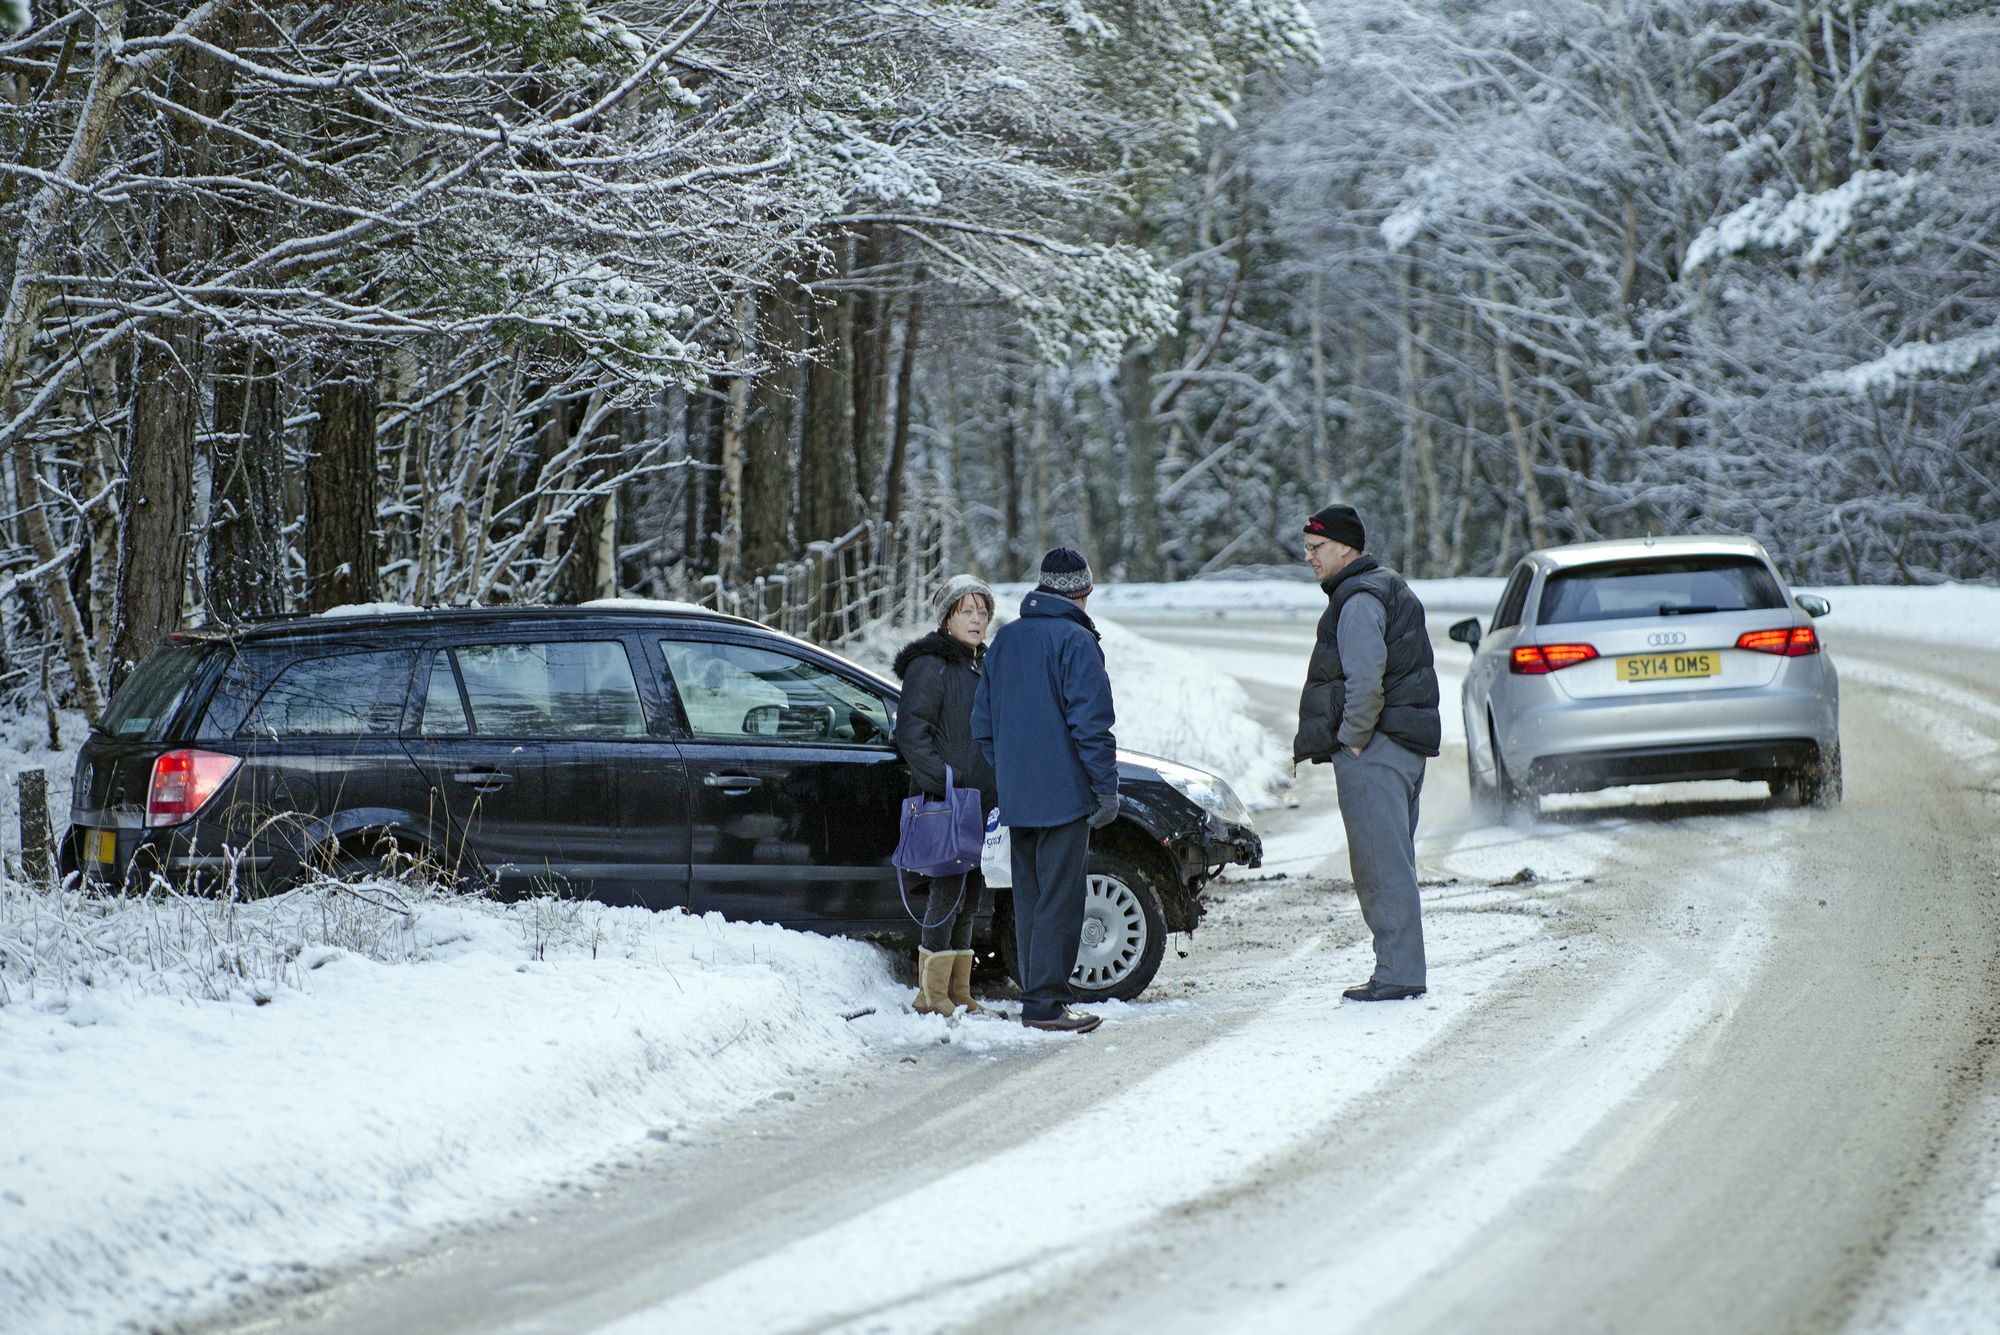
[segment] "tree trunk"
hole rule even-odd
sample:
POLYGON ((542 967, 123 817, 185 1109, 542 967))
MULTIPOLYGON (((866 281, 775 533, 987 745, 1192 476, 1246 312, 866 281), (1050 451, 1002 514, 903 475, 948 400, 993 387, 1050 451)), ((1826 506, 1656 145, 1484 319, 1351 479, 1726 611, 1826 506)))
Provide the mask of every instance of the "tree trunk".
POLYGON ((1161 543, 1158 490, 1160 452, 1158 420, 1151 413, 1153 357, 1150 348, 1127 355, 1120 368, 1120 386, 1124 412, 1130 484, 1123 556, 1124 578, 1148 583, 1160 579, 1161 543))
POLYGON ((212 524, 208 537, 208 601, 211 620, 232 624, 281 614, 285 609, 284 464, 276 366, 255 342, 236 345, 221 354, 227 361, 215 379, 215 423, 211 450, 213 485, 212 524))
POLYGON ((753 354, 755 299, 746 294, 738 298, 733 311, 734 335, 731 359, 737 373, 730 377, 718 446, 717 506, 718 510, 716 569, 724 587, 733 589, 741 583, 744 527, 744 466, 751 380, 745 369, 753 354))
POLYGON ((308 609, 316 613, 340 605, 373 602, 377 584, 377 457, 375 424, 378 390, 372 360, 365 358, 334 368, 316 389, 314 402, 317 418, 308 465, 305 546, 308 609))
POLYGON ((1013 578, 1026 567, 1022 551, 1022 476, 1017 444, 1017 427, 1014 417, 1015 394, 1013 381, 1011 377, 1003 379, 999 399, 999 443, 998 460, 1002 497, 1004 578, 1013 578))
MULTIPOLYGON (((1520 413, 1512 368, 1513 360, 1508 337, 1496 328, 1493 338, 1496 379, 1512 445, 1520 491, 1524 503, 1531 546, 1538 548, 1549 545, 1549 531, 1532 463, 1531 451, 1520 413)), ((1489 296, 1493 288, 1488 278, 1489 296)))
POLYGON ((805 542, 837 539, 854 525, 859 484, 855 472, 860 427, 854 397, 857 343, 854 296, 844 293, 831 301, 816 302, 808 295, 810 352, 805 375, 805 395, 799 459, 799 540, 805 542))
MULTIPOLYGON (((850 298, 851 383, 849 393, 852 406, 853 433, 852 462, 858 515, 879 514, 884 459, 887 453, 886 432, 890 346, 889 302, 874 291, 863 289, 850 298)), ((856 243, 853 273, 866 275, 882 259, 882 246, 869 231, 856 243)))
POLYGON ((742 552, 747 573, 763 573, 794 556, 794 523, 797 507, 796 432, 801 374, 799 359, 803 344, 799 306, 802 295, 796 288, 777 288, 765 295, 757 324, 756 347, 766 368, 749 387, 750 401, 744 434, 742 468, 743 519, 742 552))
POLYGON ((124 504, 124 539, 119 578, 117 628, 112 647, 110 689, 115 692, 126 677, 181 622, 183 589, 188 565, 192 496, 192 471, 199 404, 200 330, 192 320, 167 320, 141 345, 138 358, 124 504))
POLYGON ((1305 467, 1301 474, 1308 498, 1315 500, 1314 509, 1325 502, 1316 499, 1332 491, 1334 485, 1326 403, 1328 388, 1325 342, 1324 297, 1324 274, 1316 267, 1312 277, 1309 322, 1311 344, 1311 379, 1313 394, 1312 424, 1313 428, 1305 467))
POLYGON ((895 391, 893 421, 890 434, 883 509, 885 521, 892 526, 899 521, 904 495, 904 477, 907 465, 913 394, 922 311, 921 296, 913 284, 904 326, 895 391))

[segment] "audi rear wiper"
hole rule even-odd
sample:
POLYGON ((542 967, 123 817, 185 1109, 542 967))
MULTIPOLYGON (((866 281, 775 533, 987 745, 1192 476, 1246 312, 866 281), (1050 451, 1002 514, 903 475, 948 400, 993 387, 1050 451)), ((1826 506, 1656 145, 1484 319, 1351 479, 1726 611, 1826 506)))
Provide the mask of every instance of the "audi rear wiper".
POLYGON ((1720 610, 1717 606, 1705 605, 1672 606, 1662 604, 1657 610, 1659 616, 1668 616, 1713 613, 1720 610))

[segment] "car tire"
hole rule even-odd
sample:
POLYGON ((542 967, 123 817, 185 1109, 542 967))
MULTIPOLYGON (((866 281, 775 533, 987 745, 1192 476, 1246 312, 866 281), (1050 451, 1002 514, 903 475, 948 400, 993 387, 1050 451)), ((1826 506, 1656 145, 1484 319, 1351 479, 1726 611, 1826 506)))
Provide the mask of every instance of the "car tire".
POLYGON ((1788 781, 1787 786, 1799 806, 1825 810, 1838 806, 1843 799, 1843 784, 1841 754, 1837 745, 1810 766, 1794 773, 1788 781))
POLYGON ((1501 815, 1499 795, 1494 784, 1482 778, 1478 771, 1473 747, 1469 742, 1466 748, 1466 762, 1468 789, 1472 811, 1478 817, 1489 820, 1501 815))
POLYGON ((1498 810, 1503 821, 1513 823, 1519 820, 1533 820, 1538 814, 1538 801, 1534 795, 1517 782, 1506 763, 1489 719, 1489 737, 1494 763, 1498 810))
POLYGON ((421 854, 385 832, 372 832, 348 837, 316 861, 310 860, 302 871, 308 880, 313 869, 321 870, 328 879, 345 882, 373 879, 406 879, 420 874, 425 860, 421 854))
MULTIPOLYGON (((1084 928, 1076 966, 1069 984, 1078 1003, 1136 999, 1149 986, 1163 961, 1167 932, 1163 906, 1155 877, 1125 857, 1095 850, 1089 855, 1084 928)), ((1021 981, 1011 904, 1003 930, 999 931, 999 946, 1009 972, 1017 982, 1021 981)))

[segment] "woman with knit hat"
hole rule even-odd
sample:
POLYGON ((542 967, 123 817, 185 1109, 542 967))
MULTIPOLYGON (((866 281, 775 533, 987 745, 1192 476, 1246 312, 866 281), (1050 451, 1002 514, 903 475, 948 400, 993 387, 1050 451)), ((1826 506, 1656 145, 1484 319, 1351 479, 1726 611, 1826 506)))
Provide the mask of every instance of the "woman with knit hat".
MULTIPOLYGON (((911 773, 911 792, 943 798, 948 765, 954 787, 979 789, 982 812, 991 811, 997 800, 993 770, 971 735, 970 717, 995 604, 991 588, 975 576, 960 573, 947 580, 931 597, 939 627, 905 646, 895 658, 894 669, 904 684, 893 738, 911 773)), ((984 1010, 971 999, 970 980, 974 955, 969 944, 985 887, 977 868, 964 876, 909 881, 912 903, 923 902, 915 1011, 951 1015, 960 1005, 977 1014, 984 1010)))

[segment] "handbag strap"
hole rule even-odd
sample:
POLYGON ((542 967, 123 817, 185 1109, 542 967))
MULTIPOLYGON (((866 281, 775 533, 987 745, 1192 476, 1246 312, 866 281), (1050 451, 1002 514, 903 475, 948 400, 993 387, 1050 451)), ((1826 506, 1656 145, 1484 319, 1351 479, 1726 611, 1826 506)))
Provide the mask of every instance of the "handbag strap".
MULTIPOLYGON (((931 901, 936 897, 928 894, 925 913, 920 916, 910 907, 904 877, 904 869, 898 866, 897 873, 899 892, 906 915, 925 929, 933 929, 942 926, 956 916, 963 904, 969 872, 960 874, 958 893, 950 912, 934 921, 930 920, 931 901)), ((931 885, 935 886, 940 878, 933 878, 931 885)))

